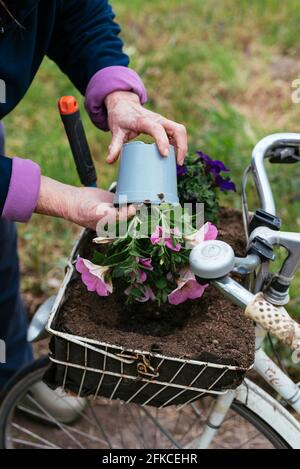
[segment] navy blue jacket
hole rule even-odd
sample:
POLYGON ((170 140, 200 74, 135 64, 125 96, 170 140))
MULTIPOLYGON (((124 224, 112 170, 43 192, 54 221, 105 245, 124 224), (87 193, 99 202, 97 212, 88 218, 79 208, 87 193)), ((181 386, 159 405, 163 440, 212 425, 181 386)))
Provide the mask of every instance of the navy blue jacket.
MULTIPOLYGON (((4 80, 6 87, 6 103, 0 103, 0 120, 16 106, 26 93, 45 55, 55 61, 60 68, 70 79, 79 91, 83 94, 91 77, 100 69, 114 65, 128 66, 129 60, 122 50, 122 42, 118 35, 121 29, 114 21, 114 14, 107 0, 9 0, 8 6, 22 27, 18 26, 5 12, 0 4, 0 80, 4 80)), ((11 160, 0 155, 0 216, 6 198, 11 174, 11 160)))

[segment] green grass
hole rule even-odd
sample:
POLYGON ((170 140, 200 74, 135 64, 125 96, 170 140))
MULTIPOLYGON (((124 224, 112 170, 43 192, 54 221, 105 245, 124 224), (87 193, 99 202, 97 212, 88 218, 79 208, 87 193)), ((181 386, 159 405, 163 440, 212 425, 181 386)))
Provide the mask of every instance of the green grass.
MULTIPOLYGON (((300 46, 299 35, 300 13, 298 0, 289 0, 280 3, 276 0, 166 0, 132 0, 128 1, 112 0, 113 5, 123 29, 123 36, 132 65, 143 77, 149 93, 149 108, 185 124, 188 130, 190 149, 201 149, 212 156, 223 159, 232 170, 232 175, 239 189, 243 169, 248 164, 253 146, 264 135, 278 131, 299 131, 300 107, 291 102, 291 82, 300 75, 300 46)), ((97 167, 101 186, 105 187, 115 178, 116 168, 106 165, 105 160, 110 136, 99 131, 90 123, 83 110, 82 99, 64 75, 49 60, 45 60, 26 97, 5 121, 8 135, 7 149, 9 153, 31 158, 41 165, 43 174, 71 184, 79 184, 72 159, 56 107, 56 101, 62 94, 75 94, 80 100, 86 129, 97 167)), ((50 293, 63 272, 61 267, 70 250, 77 229, 65 222, 35 215, 30 223, 20 228, 21 254, 24 292, 28 297, 33 293, 42 297, 50 293)), ((300 230, 300 207, 295 198, 299 191, 300 166, 273 168, 270 174, 285 229, 300 230)), ((298 281, 292 289, 293 298, 292 309, 295 315, 300 315, 298 281)), ((227 197, 224 203, 240 207, 239 195, 227 197)), ((252 188, 249 193, 251 205, 255 206, 255 195, 252 188)))

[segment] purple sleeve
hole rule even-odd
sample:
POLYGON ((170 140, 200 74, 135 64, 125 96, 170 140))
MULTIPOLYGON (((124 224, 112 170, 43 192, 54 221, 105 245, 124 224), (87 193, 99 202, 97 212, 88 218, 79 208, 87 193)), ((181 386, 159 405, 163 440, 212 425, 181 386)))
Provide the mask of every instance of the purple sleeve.
POLYGON ((90 80, 85 93, 85 107, 92 121, 96 126, 105 131, 109 130, 107 119, 107 112, 104 101, 107 95, 115 91, 131 91, 138 95, 141 103, 144 104, 147 100, 147 94, 143 82, 136 72, 124 66, 111 66, 99 70, 90 80))
POLYGON ((11 220, 21 222, 27 222, 30 218, 36 206, 40 189, 40 182, 41 174, 39 165, 30 160, 14 157, 12 163, 12 172, 6 200, 3 208, 2 217, 11 220))

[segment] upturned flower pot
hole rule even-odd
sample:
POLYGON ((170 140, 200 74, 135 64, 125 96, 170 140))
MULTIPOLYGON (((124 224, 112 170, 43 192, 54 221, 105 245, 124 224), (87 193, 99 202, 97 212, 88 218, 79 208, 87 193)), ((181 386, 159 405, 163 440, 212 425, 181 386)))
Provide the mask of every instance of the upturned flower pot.
POLYGON ((176 161, 174 146, 170 146, 170 152, 168 157, 162 156, 159 151, 156 144, 146 144, 139 141, 124 144, 121 152, 117 184, 114 202, 115 205, 130 203, 136 203, 159 204, 163 203, 178 204, 176 161))

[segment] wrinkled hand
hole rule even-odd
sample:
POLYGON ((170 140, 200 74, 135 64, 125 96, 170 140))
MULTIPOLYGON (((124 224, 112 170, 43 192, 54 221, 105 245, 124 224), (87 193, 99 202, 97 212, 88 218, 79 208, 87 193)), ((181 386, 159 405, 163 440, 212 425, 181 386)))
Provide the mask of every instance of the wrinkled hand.
POLYGON ((108 95, 105 100, 108 114, 108 121, 109 127, 112 133, 112 138, 107 159, 108 164, 116 161, 121 150, 122 145, 128 141, 137 137, 141 132, 153 136, 160 152, 164 156, 168 156, 170 143, 175 147, 177 155, 177 160, 178 164, 182 165, 187 152, 187 133, 185 127, 182 125, 167 119, 160 115, 144 108, 140 103, 138 96, 131 92, 115 92, 108 95))
POLYGON ((99 222, 105 223, 132 217, 135 213, 135 209, 132 205, 128 207, 123 207, 119 211, 112 205, 114 195, 110 192, 95 188, 75 187, 61 183, 52 179, 42 176, 41 183, 40 194, 35 212, 41 214, 59 217, 73 222, 81 226, 95 230, 99 222))

